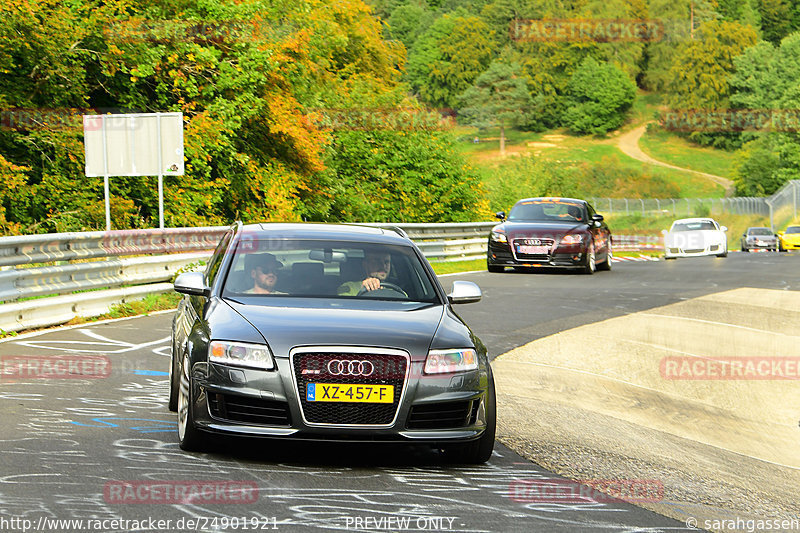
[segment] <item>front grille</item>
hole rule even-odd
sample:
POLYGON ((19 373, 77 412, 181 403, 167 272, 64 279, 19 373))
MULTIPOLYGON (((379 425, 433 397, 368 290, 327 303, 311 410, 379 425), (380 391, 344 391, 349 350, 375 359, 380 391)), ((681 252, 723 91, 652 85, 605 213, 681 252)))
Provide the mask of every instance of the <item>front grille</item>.
POLYGON ((316 424, 349 425, 390 425, 394 419, 403 390, 408 361, 406 356, 394 354, 348 353, 327 352, 329 353, 299 353, 293 357, 293 368, 297 383, 298 395, 306 422, 316 424), (306 388, 308 383, 364 384, 385 385, 393 385, 394 395, 392 403, 311 402, 307 401, 306 388), (344 361, 369 361, 374 367, 374 372, 368 376, 349 376, 333 375, 328 372, 328 363, 334 359, 344 361))
POLYGON ((467 400, 463 401, 446 402, 413 406, 409 415, 407 425, 408 429, 444 429, 464 427, 473 423, 476 415, 479 401, 467 400))
POLYGON ((538 261, 549 261, 551 252, 553 251, 554 239, 539 239, 531 238, 529 239, 514 239, 512 242, 512 250, 517 260, 538 261), (519 252, 519 246, 536 246, 547 247, 548 253, 528 254, 519 252))
POLYGON ((267 400, 243 396, 208 392, 210 414, 215 418, 230 421, 273 426, 291 426, 291 420, 287 401, 267 400))
POLYGON ((684 253, 701 253, 705 251, 705 249, 684 249, 684 253))

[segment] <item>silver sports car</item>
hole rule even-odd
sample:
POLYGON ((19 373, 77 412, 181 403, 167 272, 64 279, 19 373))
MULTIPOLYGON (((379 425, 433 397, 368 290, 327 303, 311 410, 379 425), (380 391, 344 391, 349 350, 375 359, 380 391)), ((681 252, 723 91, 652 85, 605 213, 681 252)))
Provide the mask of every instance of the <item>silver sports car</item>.
POLYGON ((685 257, 709 255, 715 255, 719 257, 726 257, 728 252, 726 231, 727 227, 721 226, 714 220, 710 218, 688 218, 674 221, 669 231, 664 231, 665 259, 674 259, 678 257, 685 257))
POLYGON ((489 459, 494 445, 496 408, 493 378, 484 345, 455 313, 452 305, 480 301, 482 291, 472 282, 454 281, 452 292, 446 294, 420 250, 400 231, 357 226, 312 224, 267 224, 243 226, 239 222, 225 234, 203 273, 183 273, 175 280, 175 290, 185 295, 173 321, 170 408, 178 411, 178 439, 183 450, 202 449, 209 433, 244 435, 264 438, 372 442, 379 441, 415 443, 441 448, 456 462, 481 463, 489 459))

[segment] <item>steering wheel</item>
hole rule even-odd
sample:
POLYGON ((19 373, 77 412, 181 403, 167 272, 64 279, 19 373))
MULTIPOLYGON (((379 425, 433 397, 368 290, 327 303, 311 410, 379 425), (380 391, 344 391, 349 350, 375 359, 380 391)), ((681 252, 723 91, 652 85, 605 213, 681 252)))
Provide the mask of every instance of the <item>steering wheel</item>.
MULTIPOLYGON (((390 290, 394 292, 398 293, 405 297, 407 296, 406 292, 400 287, 398 285, 381 280, 380 289, 377 290, 390 290)), ((364 294, 373 293, 377 292, 374 290, 369 292, 363 285, 357 294, 360 296, 364 294)))

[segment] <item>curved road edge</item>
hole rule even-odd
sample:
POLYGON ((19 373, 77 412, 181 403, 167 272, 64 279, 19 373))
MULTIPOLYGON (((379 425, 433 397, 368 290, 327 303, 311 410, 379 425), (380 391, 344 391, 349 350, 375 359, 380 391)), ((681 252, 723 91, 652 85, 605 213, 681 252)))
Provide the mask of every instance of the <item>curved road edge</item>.
POLYGON ((795 519, 796 488, 800 482, 800 435, 798 428, 800 390, 792 379, 723 379, 719 376, 671 375, 663 360, 720 361, 729 358, 763 358, 797 353, 800 300, 799 292, 744 288, 709 295, 564 331, 532 342, 495 358, 493 368, 498 387, 498 439, 520 454, 550 470, 573 479, 651 480, 664 485, 664 499, 637 504, 680 521, 693 516, 700 524, 733 516, 751 519, 795 519), (762 516, 767 508, 773 516, 762 516))

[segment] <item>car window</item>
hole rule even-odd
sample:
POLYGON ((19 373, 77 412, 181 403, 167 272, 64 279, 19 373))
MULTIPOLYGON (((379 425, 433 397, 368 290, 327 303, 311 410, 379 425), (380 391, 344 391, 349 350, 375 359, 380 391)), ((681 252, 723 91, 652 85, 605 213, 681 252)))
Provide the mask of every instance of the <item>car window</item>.
POLYGON ((515 221, 532 222, 537 221, 572 222, 585 220, 585 213, 582 203, 563 201, 537 200, 530 200, 517 203, 512 209, 508 217, 508 221, 515 221))
POLYGON ((693 231, 706 230, 718 230, 719 228, 711 221, 696 221, 692 222, 677 222, 673 224, 671 231, 674 232, 693 231))
POLYGON ((750 235, 762 235, 771 236, 772 232, 767 228, 751 228, 749 232, 750 235))
POLYGON ((224 257, 224 252, 228 246, 233 235, 233 231, 228 231, 223 237, 214 252, 208 264, 205 274, 206 285, 211 287, 216 278, 218 272, 224 257))
POLYGON ((334 298, 351 299, 379 299, 433 303, 439 301, 434 284, 411 246, 387 245, 333 241, 260 239, 256 237, 241 241, 235 252, 224 284, 223 295, 233 297, 243 295, 274 297, 334 298), (362 282, 373 274, 381 278, 381 289, 373 291, 364 291, 362 282), (269 279, 261 279, 261 275, 268 275, 269 279))
POLYGON ((800 226, 791 226, 789 227, 788 227, 785 233, 788 234, 795 234, 800 233, 800 226))

